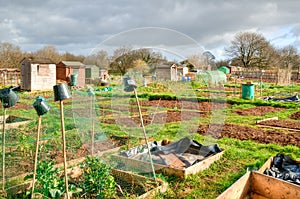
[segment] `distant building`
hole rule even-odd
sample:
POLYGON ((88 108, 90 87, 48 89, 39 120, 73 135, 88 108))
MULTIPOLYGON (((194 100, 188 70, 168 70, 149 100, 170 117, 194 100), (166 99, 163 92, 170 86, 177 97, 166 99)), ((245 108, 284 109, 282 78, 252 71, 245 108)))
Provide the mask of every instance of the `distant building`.
POLYGON ((176 64, 168 65, 170 64, 162 64, 157 67, 155 71, 156 78, 157 80, 161 80, 166 81, 164 80, 178 81, 180 77, 179 78, 177 69, 178 68, 176 64))
POLYGON ((186 76, 189 72, 189 68, 185 66, 181 66, 183 67, 177 67, 177 72, 180 78, 181 75, 182 76, 186 76))
POLYGON ((77 85, 74 86, 84 87, 85 85, 85 66, 83 63, 76 61, 62 61, 57 64, 56 65, 56 76, 57 80, 65 81, 69 84, 71 85, 72 84, 71 79, 72 77, 76 79, 72 81, 77 85))
POLYGON ((54 62, 49 59, 45 58, 25 58, 21 61, 20 65, 21 79, 21 89, 26 90, 34 91, 41 90, 52 90, 54 85, 56 85, 56 66, 54 62))
POLYGON ((19 68, 0 68, 0 82, 4 87, 9 86, 14 86, 12 87, 20 86, 21 79, 21 75, 20 70, 19 68))
POLYGON ((86 65, 85 70, 85 82, 88 84, 90 84, 96 81, 99 81, 99 67, 95 65, 86 65))

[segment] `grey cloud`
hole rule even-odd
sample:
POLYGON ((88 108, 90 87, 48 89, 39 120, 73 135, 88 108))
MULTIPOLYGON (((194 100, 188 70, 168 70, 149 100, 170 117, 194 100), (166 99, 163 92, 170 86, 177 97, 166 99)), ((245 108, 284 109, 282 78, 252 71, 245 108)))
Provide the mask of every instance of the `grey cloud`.
MULTIPOLYGON (((29 51, 33 51, 35 46, 38 48, 42 45, 53 45, 71 52, 84 52, 84 49, 91 49, 103 41, 111 36, 121 32, 144 27, 159 27, 172 29, 188 36, 194 39, 201 45, 208 49, 215 49, 218 54, 235 34, 241 31, 254 29, 268 32, 275 31, 285 26, 286 27, 292 24, 299 24, 298 1, 289 0, 281 1, 262 1, 258 0, 248 1, 244 0, 240 1, 234 0, 214 0, 208 1, 200 0, 143 0, 126 0, 95 0, 79 1, 81 0, 65 1, 58 0, 40 1, 34 0, 18 1, 1 1, 0 6, 0 35, 1 41, 7 41, 12 42, 22 47, 27 46, 29 51)), ((158 37, 154 35, 148 35, 149 41, 157 42, 158 37)), ((299 28, 295 28, 292 33, 299 34, 299 28)))

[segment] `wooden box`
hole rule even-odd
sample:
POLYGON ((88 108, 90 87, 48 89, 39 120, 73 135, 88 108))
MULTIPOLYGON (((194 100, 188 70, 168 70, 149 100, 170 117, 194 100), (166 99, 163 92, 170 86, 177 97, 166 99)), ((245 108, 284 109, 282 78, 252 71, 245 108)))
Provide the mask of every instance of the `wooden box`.
POLYGON ((156 179, 156 180, 130 172, 128 172, 116 169, 112 169, 112 174, 115 178, 115 180, 119 179, 123 181, 131 190, 133 189, 132 187, 138 186, 145 187, 145 192, 141 194, 137 194, 137 193, 138 192, 134 191, 137 195, 137 199, 148 199, 155 198, 156 193, 161 193, 166 191, 168 186, 168 183, 163 181, 159 179, 156 179))
POLYGON ((250 199, 248 198, 255 199, 293 199, 300 198, 300 187, 294 184, 278 179, 268 176, 258 172, 248 172, 243 176, 226 190, 222 194, 217 197, 217 199, 250 199))
MULTIPOLYGON (((186 168, 178 167, 170 167, 165 165, 159 164, 154 164, 154 168, 156 173, 163 173, 169 175, 174 175, 180 178, 185 178, 189 175, 198 173, 206 169, 213 163, 221 158, 224 153, 224 150, 221 152, 208 157, 201 161, 191 166, 186 168)), ((113 155, 117 160, 117 161, 121 162, 127 166, 125 167, 127 167, 133 170, 141 173, 145 172, 146 173, 150 173, 151 171, 151 165, 149 162, 145 162, 140 160, 133 159, 118 155, 113 155)))

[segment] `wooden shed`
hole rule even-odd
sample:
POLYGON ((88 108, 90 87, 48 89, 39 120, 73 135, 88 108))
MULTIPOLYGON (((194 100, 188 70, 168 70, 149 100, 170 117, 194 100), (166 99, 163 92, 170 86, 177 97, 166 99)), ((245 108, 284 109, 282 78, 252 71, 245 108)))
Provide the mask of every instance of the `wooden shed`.
POLYGON ((56 84, 56 66, 54 62, 47 58, 25 58, 20 62, 21 82, 21 89, 26 90, 34 91, 41 90, 52 90, 54 85, 56 84))
POLYGON ((84 87, 85 85, 85 66, 83 63, 76 61, 62 61, 57 64, 56 65, 56 76, 57 80, 65 81, 69 83, 71 86, 71 78, 72 74, 74 76, 76 75, 77 80, 76 81, 76 86, 80 87, 84 87))
POLYGON ((159 65, 156 69, 155 73, 156 77, 157 80, 161 80, 165 81, 168 80, 175 81, 179 80, 177 69, 177 65, 175 64, 170 65, 166 64, 162 64, 164 65, 159 65))
POLYGON ((85 73, 86 83, 90 83, 96 80, 99 80, 99 72, 100 74, 99 70, 100 71, 98 66, 94 65, 86 65, 85 69, 85 73))

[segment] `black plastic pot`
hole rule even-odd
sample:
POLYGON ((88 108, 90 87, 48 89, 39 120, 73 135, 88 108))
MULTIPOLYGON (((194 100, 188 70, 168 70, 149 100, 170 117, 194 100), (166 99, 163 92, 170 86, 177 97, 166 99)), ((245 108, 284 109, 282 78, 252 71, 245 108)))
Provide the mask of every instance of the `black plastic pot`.
POLYGON ((38 99, 33 103, 33 107, 34 107, 36 111, 39 116, 43 115, 49 111, 50 109, 51 108, 47 105, 43 99, 38 99))
POLYGON ((65 84, 60 84, 56 85, 53 87, 54 91, 54 100, 57 101, 58 101, 70 98, 72 97, 70 93, 67 85, 65 84))
POLYGON ((0 98, 2 102, 4 108, 8 108, 13 106, 17 103, 18 99, 19 98, 17 94, 10 89, 9 88, 5 88, 5 89, 0 90, 0 98))
POLYGON ((137 87, 134 80, 132 78, 126 77, 123 79, 124 87, 124 91, 128 92, 132 92, 136 87, 137 89, 137 87))

